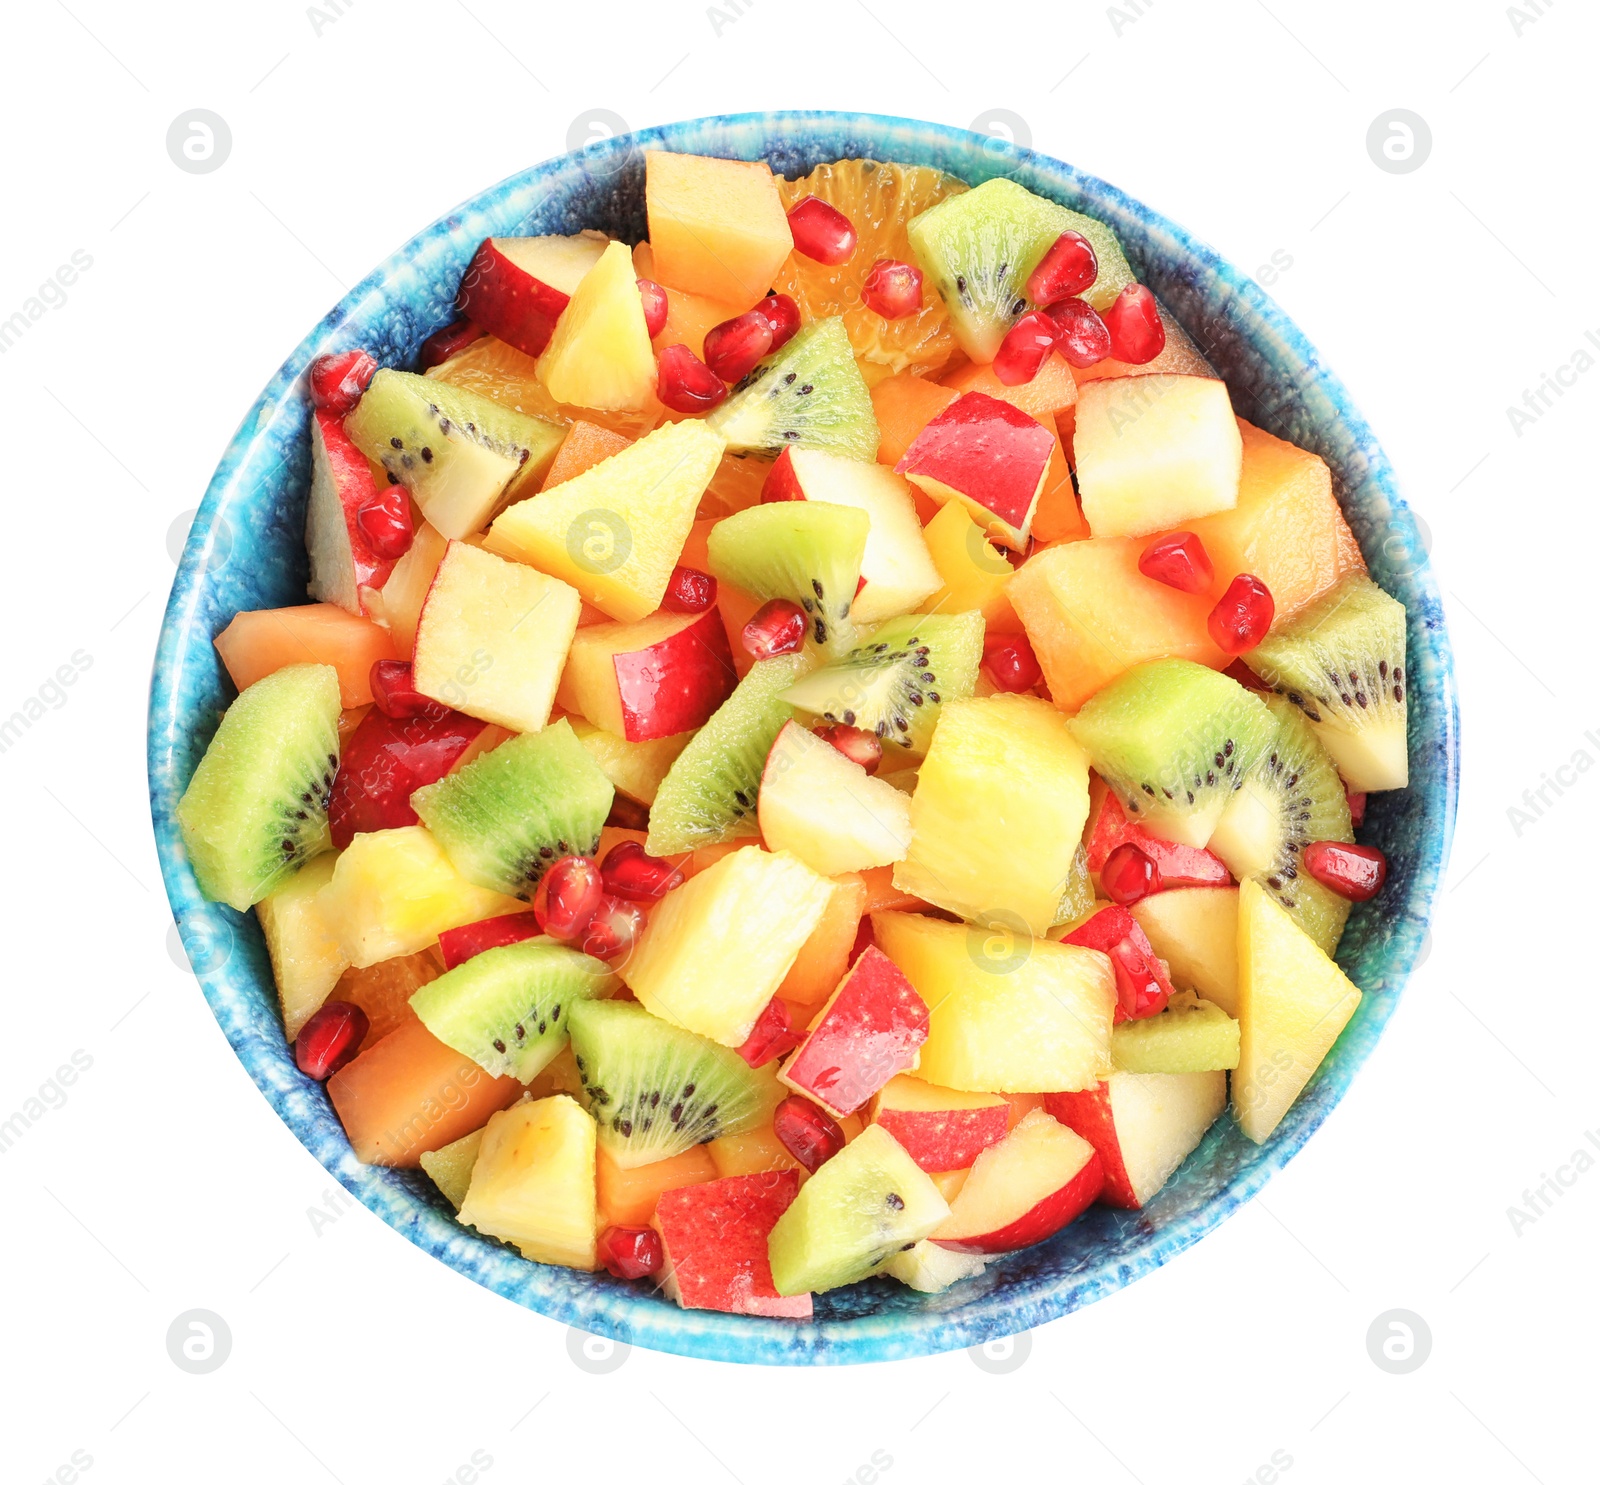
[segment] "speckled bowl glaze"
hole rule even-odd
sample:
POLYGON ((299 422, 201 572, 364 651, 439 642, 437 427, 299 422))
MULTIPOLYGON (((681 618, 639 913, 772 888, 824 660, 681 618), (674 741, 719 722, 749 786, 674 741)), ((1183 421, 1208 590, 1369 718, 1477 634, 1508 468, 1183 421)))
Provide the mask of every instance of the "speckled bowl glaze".
POLYGON ((797 1364, 881 1361, 965 1347, 1028 1330, 1110 1293, 1177 1255, 1250 1199, 1304 1145, 1346 1090, 1393 1013, 1408 976, 1426 950, 1429 913, 1450 844, 1458 783, 1458 717, 1450 647, 1426 549, 1373 434, 1311 345, 1254 281, 1174 224, 1110 186, 1054 159, 964 130, 895 118, 825 112, 782 112, 701 119, 610 139, 507 179, 428 228, 368 276, 303 339, 249 411, 221 461, 191 529, 166 612, 153 674, 148 743, 152 817, 169 898, 206 999, 241 1061, 288 1127, 345 1187, 410 1241, 473 1280, 528 1308, 593 1333, 673 1353, 732 1361, 797 1364), (200 899, 175 820, 175 806, 233 691, 210 642, 237 611, 305 602, 306 560, 301 536, 308 481, 306 366, 321 353, 366 346, 384 365, 413 366, 421 340, 451 319, 457 281, 484 237, 600 228, 631 242, 644 237, 643 150, 656 148, 765 161, 791 178, 832 159, 865 157, 935 166, 973 183, 1004 173, 1035 192, 1106 220, 1117 232, 1140 279, 1152 285, 1227 380, 1238 413, 1328 460, 1341 503, 1378 582, 1406 604, 1409 626, 1411 789, 1374 797, 1361 835, 1387 852, 1392 874, 1382 895, 1352 913, 1338 959, 1367 995, 1341 1039, 1270 1142, 1258 1149, 1225 1116, 1149 1207, 1134 1214, 1095 1208, 1052 1241, 996 1261, 984 1275, 931 1297, 879 1279, 819 1297, 812 1322, 794 1323, 679 1309, 642 1286, 533 1263, 459 1225, 426 1177, 359 1165, 321 1087, 298 1073, 283 1036, 267 956, 254 918, 200 899))

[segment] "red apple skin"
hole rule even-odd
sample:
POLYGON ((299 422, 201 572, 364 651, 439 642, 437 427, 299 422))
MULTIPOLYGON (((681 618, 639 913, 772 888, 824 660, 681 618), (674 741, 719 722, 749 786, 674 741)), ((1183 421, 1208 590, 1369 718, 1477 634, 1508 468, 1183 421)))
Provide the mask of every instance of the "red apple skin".
POLYGON ((967 1169, 983 1150, 1005 1138, 1009 1125, 1009 1105, 1003 1102, 986 1108, 937 1110, 899 1110, 881 1107, 874 1119, 899 1142, 920 1168, 933 1173, 967 1169))
POLYGON ((372 549, 357 519, 359 508, 378 493, 370 463, 345 433, 342 418, 326 409, 314 409, 313 418, 342 511, 351 551, 354 583, 358 598, 362 588, 381 589, 391 573, 396 559, 382 559, 372 549))
POLYGON ((917 1051, 928 1035, 929 1015, 927 1005, 890 958, 875 946, 867 948, 857 959, 822 1016, 781 1071, 781 1080, 841 1119, 855 1112, 894 1076, 911 1068, 917 1051))
POLYGON ((775 996, 757 1019, 746 1041, 735 1050, 751 1067, 761 1067, 793 1050, 802 1038, 804 1032, 793 1029, 789 1004, 775 996))
POLYGON ((762 487, 760 503, 768 503, 803 500, 807 498, 793 466, 790 449, 785 448, 770 469, 762 487))
POLYGON ((613 659, 627 741, 646 741, 670 736, 700 727, 731 694, 737 682, 730 644, 718 609, 714 604, 675 634, 642 650, 617 653, 613 659))
POLYGON ((329 801, 328 817, 331 836, 337 849, 344 850, 356 834, 417 824, 419 818, 409 802, 413 792, 444 777, 487 724, 451 710, 443 717, 392 718, 373 707, 345 741, 329 801))
POLYGON ((532 911, 489 918, 440 933, 438 941, 442 959, 446 971, 489 949, 511 945, 539 936, 542 931, 532 911))
POLYGON ((1222 860, 1207 850, 1165 841, 1129 820, 1120 800, 1107 788, 1087 837, 1086 847, 1089 871, 1099 872, 1110 852, 1120 845, 1131 841, 1156 864, 1160 890, 1177 887, 1230 886, 1233 879, 1222 860))
POLYGON ((925 426, 894 469, 906 477, 928 476, 977 502, 1010 527, 1023 528, 1054 448, 1054 436, 1042 424, 1010 403, 972 391, 961 396, 925 426))
POLYGON ((545 350, 556 322, 571 296, 535 278, 500 252, 490 238, 483 240, 462 279, 456 303, 457 310, 491 334, 533 357, 545 350))
POLYGON ((768 1234, 799 1191, 800 1171, 789 1169, 726 1178, 666 1192, 659 1199, 652 1223, 662 1240, 665 1262, 663 1283, 683 1307, 716 1310, 731 1313, 804 1319, 812 1315, 811 1295, 778 1296, 772 1282, 768 1252, 768 1234))
POLYGON ((1140 1019, 1156 1014, 1164 1009, 1173 992, 1172 982, 1142 928, 1124 906, 1114 905, 1103 908, 1061 941, 1103 952, 1111 958, 1117 982, 1118 998, 1115 1020, 1140 1019))
POLYGON ((1125 1167, 1111 1107, 1108 1083, 1102 1082, 1094 1089, 1045 1095, 1044 1109, 1060 1123, 1071 1129, 1095 1148, 1103 1168, 1104 1184, 1098 1200, 1113 1208, 1136 1210, 1141 1204, 1135 1194, 1125 1167))
POLYGON ((1029 1246, 1051 1236, 1080 1216, 1102 1193, 1104 1174, 1101 1158, 1097 1149, 1065 1185, 1043 1198, 1011 1222, 988 1233, 953 1239, 931 1239, 939 1245, 954 1251, 978 1254, 998 1254, 1029 1246))

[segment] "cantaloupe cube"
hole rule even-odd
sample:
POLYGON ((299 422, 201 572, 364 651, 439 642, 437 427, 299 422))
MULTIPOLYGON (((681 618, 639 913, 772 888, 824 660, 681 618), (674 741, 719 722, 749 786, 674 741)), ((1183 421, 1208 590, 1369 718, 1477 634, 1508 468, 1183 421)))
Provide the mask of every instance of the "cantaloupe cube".
POLYGON ((1190 595, 1143 576, 1137 563, 1147 541, 1140 538, 1099 538, 1065 543, 1035 554, 1011 580, 1006 590, 1036 652, 1056 706, 1073 713, 1092 695, 1131 666, 1156 658, 1177 657, 1220 668, 1228 661, 1207 630, 1206 619, 1214 602, 1209 595, 1190 595))
MULTIPOLYGON (((829 997, 846 973, 862 916, 867 911, 868 893, 862 874, 848 873, 831 879, 831 893, 824 913, 801 948, 778 990, 779 997, 804 1007, 816 1006, 829 997)), ((887 875, 891 868, 880 869, 887 875)))
POLYGON ((580 418, 571 425, 546 475, 542 490, 548 490, 573 478, 595 465, 628 447, 633 440, 622 434, 580 418))
POLYGON ((721 1174, 706 1146, 698 1145, 673 1157, 628 1169, 621 1168, 603 1146, 597 1149, 596 1179, 598 1203, 598 1226, 601 1231, 610 1226, 648 1226, 653 1217, 658 1199, 666 1191, 714 1180, 721 1174))
POLYGON ((1080 509, 1071 473, 1064 452, 1061 436, 1057 434, 1045 480, 1034 514, 1031 530, 1035 542, 1044 544, 1083 539, 1089 535, 1088 527, 1080 509))
POLYGON ((664 285, 732 305, 741 313, 767 295, 773 276, 792 248, 792 238, 774 177, 766 164, 647 150, 645 190, 649 232, 656 278, 664 285))
POLYGON ((348 708, 371 704, 370 673, 377 660, 399 658, 390 632, 368 619, 357 617, 333 604, 319 603, 275 609, 239 612, 214 640, 215 648, 239 691, 286 666, 307 663, 332 665, 338 673, 341 705, 348 708))
POLYGON ((1009 402, 1053 430, 1058 415, 1073 408, 1078 400, 1078 389, 1069 364, 1060 356, 1052 355, 1047 357, 1034 377, 1028 381, 1014 385, 1006 385, 995 375, 992 365, 971 363, 942 378, 943 385, 956 389, 958 393, 977 391, 1009 402))
POLYGON ((665 292, 668 306, 667 321, 653 342, 658 350, 676 344, 683 344, 697 356, 703 358, 704 338, 709 330, 744 311, 741 307, 667 285, 658 278, 653 251, 650 242, 640 242, 633 250, 634 267, 638 277, 658 282, 665 292))
POLYGON ((917 436, 929 422, 951 404, 961 394, 955 388, 942 386, 928 379, 904 371, 880 382, 871 389, 873 407, 880 433, 878 462, 892 466, 898 463, 917 436))
POLYGON ((626 245, 613 241, 577 287, 558 320, 553 335, 538 362, 538 375, 556 401, 580 407, 609 410, 640 410, 655 404, 656 367, 630 251, 626 245))

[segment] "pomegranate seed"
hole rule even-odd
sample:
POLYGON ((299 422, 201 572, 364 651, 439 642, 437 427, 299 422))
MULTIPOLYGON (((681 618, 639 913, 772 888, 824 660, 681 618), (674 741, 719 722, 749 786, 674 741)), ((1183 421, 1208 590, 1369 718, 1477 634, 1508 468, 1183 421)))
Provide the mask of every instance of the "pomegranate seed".
POLYGON ((867 307, 887 320, 902 318, 918 311, 922 303, 922 273, 916 266, 892 259, 880 259, 875 262, 863 282, 861 290, 862 301, 867 307))
POLYGON ((650 279, 640 278, 636 282, 641 296, 648 335, 653 340, 660 335, 666 324, 669 313, 669 304, 666 292, 661 285, 650 279))
POLYGON ((1118 1021, 1142 1019, 1156 1014, 1166 1008, 1171 992, 1170 986, 1164 985, 1150 954, 1145 953, 1131 937, 1115 944, 1109 952, 1117 985, 1118 1003, 1114 1020, 1118 1021))
POLYGON ((576 946, 594 958, 612 960, 630 951, 644 928, 646 920, 644 910, 639 904, 604 895, 599 905, 585 927, 581 939, 576 946))
POLYGON ((663 1246, 659 1236, 652 1228, 612 1226, 605 1229, 597 1240, 597 1255, 608 1272, 619 1279, 630 1280, 648 1277, 660 1271, 664 1260, 663 1246))
POLYGON ((869 774, 874 773, 882 760, 882 743, 874 733, 844 724, 821 725, 812 729, 814 733, 860 766, 869 774))
POLYGON ((1100 873, 1102 890, 1117 905, 1128 906, 1160 890, 1160 880, 1154 862, 1137 844, 1127 842, 1118 846, 1107 856, 1100 873))
POLYGON ((369 1028, 369 1017, 359 1006, 343 1001, 327 1001, 303 1025, 294 1043, 296 1065, 305 1075, 322 1082, 354 1058, 369 1028))
POLYGON ((419 349, 419 360, 421 367, 425 370, 449 360, 469 345, 482 338, 486 332, 469 319, 460 319, 436 332, 425 340, 419 349))
POLYGON ((1165 344, 1166 335, 1154 294, 1144 285, 1129 284, 1105 312, 1104 320, 1110 335, 1112 357, 1127 364, 1146 364, 1160 354, 1165 344))
POLYGON ((1386 858, 1378 848, 1356 844, 1320 840, 1304 846, 1302 860, 1306 870, 1325 887, 1348 900, 1359 902, 1368 900, 1382 888, 1387 874, 1386 858))
POLYGON ((447 971, 475 956, 494 948, 509 946, 539 936, 542 931, 535 914, 530 911, 498 916, 441 932, 438 941, 440 956, 447 971))
POLYGON ((1359 827, 1364 821, 1367 803, 1367 794, 1363 792, 1352 792, 1347 790, 1347 801, 1351 816, 1352 827, 1359 827))
POLYGON ((1253 575, 1244 572, 1235 577, 1208 616, 1207 626, 1212 639, 1228 654, 1239 654, 1255 648, 1266 636, 1271 626, 1275 609, 1274 600, 1266 585, 1253 575))
POLYGON ((725 382, 739 382, 770 350, 773 338, 771 322, 757 310, 752 310, 715 325, 704 337, 703 360, 708 369, 725 382))
POLYGON ((775 352, 790 340, 800 327, 801 317, 798 306, 792 297, 784 294, 772 293, 754 308, 767 319, 772 328, 773 336, 770 351, 775 352))
POLYGON ((314 405, 340 415, 347 413, 354 407, 378 368, 375 360, 366 352, 360 349, 318 357, 312 362, 308 374, 310 393, 314 405))
POLYGON ((792 1027, 789 1007, 781 998, 774 996, 758 1018, 745 1042, 735 1050, 752 1067, 761 1067, 793 1050, 804 1038, 804 1030, 792 1027))
POLYGON ((717 584, 714 577, 696 568, 680 565, 674 567, 660 606, 669 612, 684 613, 699 613, 711 607, 717 599, 717 584))
POLYGON ((789 1095, 776 1107, 773 1120, 774 1133, 788 1151, 808 1172, 815 1173, 823 1163, 844 1148, 847 1142, 841 1127, 828 1113, 799 1095, 789 1095))
POLYGON ((413 663, 399 660, 381 660, 374 663, 370 672, 369 682, 375 704, 379 711, 393 718, 402 719, 421 717, 440 720, 450 715, 451 709, 415 690, 413 663))
POLYGON ((1111 337, 1104 321, 1094 308, 1081 298, 1069 298, 1050 306, 1046 312, 1056 327, 1058 351, 1071 366, 1081 368, 1092 366, 1107 358, 1111 352, 1111 337))
POLYGON ((796 252, 828 266, 837 266, 847 262, 855 251, 857 240, 856 230, 848 217, 820 198, 813 195, 802 199, 786 214, 796 252))
POLYGON ((761 490, 760 503, 774 503, 786 501, 800 501, 806 498, 794 469, 790 450, 786 448, 778 456, 765 479, 761 490))
POLYGON ((876 946, 875 934, 870 914, 866 914, 859 920, 856 934, 849 956, 849 962, 852 966, 866 948, 876 946))
POLYGON ((605 824, 621 829, 641 831, 648 831, 650 822, 648 807, 618 792, 614 797, 605 824))
POLYGON ((799 606, 786 599, 772 599, 762 605, 742 630, 742 642, 746 651, 759 660, 796 652, 803 646, 808 628, 807 616, 799 606))
POLYGON ((1214 578, 1213 565, 1200 537, 1192 532, 1176 532, 1155 539, 1142 552, 1138 565, 1143 575, 1172 588, 1191 594, 1201 593, 1210 588, 1214 578))
POLYGON ((639 841, 621 841, 608 852, 600 867, 606 891, 616 897, 635 902, 655 902, 684 882, 684 873, 665 859, 647 854, 639 841))
POLYGON ((392 484, 357 508, 356 523, 375 555, 385 560, 393 560, 403 556, 411 546, 414 534, 409 498, 403 486, 392 484))
POLYGON ((728 395, 727 385, 684 345, 676 344, 663 348, 657 355, 658 380, 657 393, 660 402, 674 411, 691 414, 709 411, 721 403, 728 395))
POLYGON ((1061 300, 1081 294, 1093 284, 1098 274, 1097 259, 1091 244, 1082 234, 1068 230, 1059 236, 1031 273, 1027 282, 1027 293, 1034 303, 1042 307, 1054 304, 1061 300))
POLYGON ((581 936, 604 899, 604 885, 599 865, 590 857, 573 855, 560 858, 551 865, 539 882, 531 907, 542 930, 555 939, 572 943, 581 936))
POLYGON ((995 355, 991 370, 1002 385, 1011 386, 1023 384, 1031 381, 1055 347, 1057 338, 1055 323, 1051 317, 1042 311, 1033 311, 1019 319, 1003 339, 995 355))
POLYGON ((985 638, 983 649, 983 666, 998 689, 1009 694, 1028 691, 1042 679, 1042 671, 1033 648, 1025 635, 999 634, 985 638))

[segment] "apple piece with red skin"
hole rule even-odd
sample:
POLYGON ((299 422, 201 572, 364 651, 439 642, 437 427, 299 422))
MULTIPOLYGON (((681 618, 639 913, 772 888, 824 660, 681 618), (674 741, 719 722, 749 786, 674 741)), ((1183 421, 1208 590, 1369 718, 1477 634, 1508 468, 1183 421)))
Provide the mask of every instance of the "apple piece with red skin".
POLYGON ((1146 1205, 1195 1147, 1227 1104, 1227 1073, 1220 1071, 1174 1074, 1116 1073, 1093 1089, 1046 1095, 1044 1110, 1095 1146, 1105 1172, 1102 1204, 1133 1210, 1146 1205))
POLYGON ((1091 822, 1084 838, 1089 871, 1099 873, 1111 852, 1124 843, 1135 844, 1154 864, 1158 878, 1151 891, 1191 887, 1224 887, 1232 885, 1232 878, 1225 863, 1211 851, 1167 841, 1129 820, 1121 800, 1096 777, 1091 782, 1091 822))
POLYGON ((757 1019, 748 1038, 735 1050, 752 1067, 760 1067, 796 1049, 804 1034, 803 1029, 797 1029, 793 1026, 790 1008, 787 1002, 775 996, 757 1019))
POLYGON ((1114 1023, 1153 1016, 1165 1008, 1174 990, 1166 970, 1141 927, 1124 906, 1113 905, 1100 910, 1060 941, 1106 953, 1111 960, 1116 980, 1118 1000, 1114 1015, 1114 1023))
POLYGON ((873 1102, 872 1119, 893 1135, 920 1168, 931 1173, 965 1170, 984 1150, 1005 1138, 1009 1128, 1010 1103, 1004 1095, 966 1092, 942 1088, 909 1075, 897 1075, 879 1091, 873 1102))
POLYGON ((732 692, 737 682, 730 644, 719 610, 715 606, 694 615, 662 611, 632 623, 600 623, 579 628, 569 651, 557 696, 559 705, 586 718, 590 723, 630 742, 646 742, 691 731, 703 725, 732 692))
POLYGON ((311 573, 307 591, 315 599, 334 604, 359 617, 369 617, 371 596, 385 585, 398 559, 384 559, 373 549, 357 518, 361 507, 379 495, 370 463, 345 433, 341 417, 329 410, 318 408, 312 416, 312 474, 305 533, 311 573))
POLYGON ((440 953, 446 971, 489 949, 507 946, 540 936, 542 932, 535 914, 530 911, 492 917, 441 932, 438 941, 440 953))
POLYGON ((1027 1114, 1005 1138, 979 1155, 968 1177, 950 1203, 950 1216, 929 1236, 933 1243, 962 1252, 983 1254, 1008 1252, 1042 1241, 1069 1224, 1100 1196, 1104 1182, 1103 1162, 1095 1146, 1039 1108, 1027 1114))
POLYGON ((463 276, 456 303, 457 311, 491 334, 528 355, 537 356, 545 349, 558 319, 580 281, 599 258, 608 243, 600 233, 582 233, 572 237, 492 238, 483 240, 463 276))
POLYGON ((928 1036, 929 1008, 907 978, 888 956, 874 946, 863 951, 819 1014, 801 1044, 779 1072, 780 1081, 841 1119, 855 1112, 896 1075, 915 1067, 918 1049, 928 1036))
POLYGON ((667 1191, 658 1200, 651 1224, 662 1239, 664 1258, 661 1280, 664 1289, 680 1306, 742 1314, 805 1319, 812 1315, 812 1295, 779 1296, 773 1285, 768 1248, 769 1233, 799 1192, 800 1171, 788 1169, 733 1176, 667 1191))
POLYGON ((940 504, 957 498, 996 541, 1020 553, 1027 550, 1032 517, 1047 476, 1056 440, 1053 432, 1009 402, 978 392, 966 392, 929 422, 917 436, 894 468, 940 504))
POLYGON ((328 805, 328 823, 335 848, 344 851, 356 834, 418 824, 418 817, 409 800, 413 792, 446 776, 485 729, 486 723, 451 710, 441 717, 394 718, 373 707, 344 742, 328 805))

